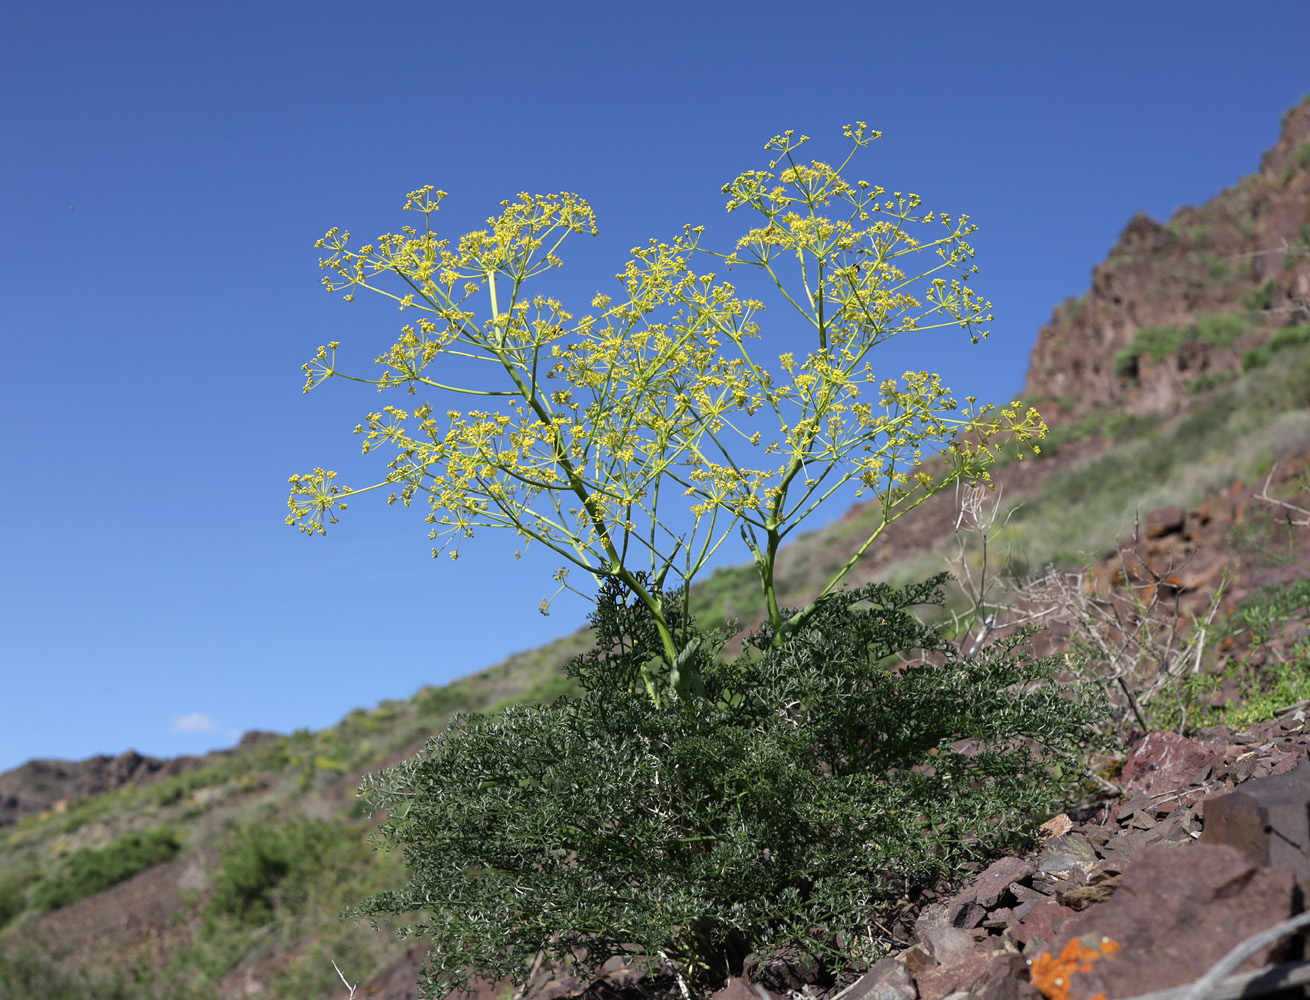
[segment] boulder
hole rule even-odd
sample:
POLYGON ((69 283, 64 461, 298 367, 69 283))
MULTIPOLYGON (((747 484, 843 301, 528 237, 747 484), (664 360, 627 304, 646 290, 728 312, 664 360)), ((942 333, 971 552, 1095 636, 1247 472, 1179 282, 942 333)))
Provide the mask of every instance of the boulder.
MULTIPOLYGON (((1293 913, 1296 887, 1292 868, 1258 866, 1234 846, 1198 844, 1182 847, 1157 844, 1144 847, 1124 870, 1114 896, 1066 920, 1057 931, 1045 961, 1054 961, 1076 946, 1081 955, 1089 949, 1100 949, 1102 960, 1077 962, 1070 967, 1068 1000, 1091 1000, 1099 994, 1113 1000, 1190 984, 1242 940, 1287 918, 1293 913)), ((1244 964, 1240 970, 1254 969, 1278 959, 1276 948, 1267 948, 1244 964)))
POLYGON ((1165 794, 1186 787, 1198 773, 1221 762, 1223 757, 1199 743, 1172 732, 1156 730, 1149 733, 1135 747, 1125 763, 1121 780, 1124 791, 1130 794, 1138 792, 1148 796, 1165 794))
POLYGON ((1304 898, 1310 899, 1310 767, 1298 754, 1294 768, 1267 777, 1251 779, 1226 794, 1215 796, 1205 801, 1205 823, 1201 839, 1202 844, 1227 845, 1237 849, 1254 864, 1266 866, 1286 866, 1292 868, 1304 898))

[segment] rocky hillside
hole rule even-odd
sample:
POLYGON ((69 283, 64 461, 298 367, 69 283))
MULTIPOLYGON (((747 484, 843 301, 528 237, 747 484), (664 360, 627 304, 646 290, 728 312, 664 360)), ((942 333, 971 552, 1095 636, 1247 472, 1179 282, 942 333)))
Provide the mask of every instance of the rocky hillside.
MULTIPOLYGON (((886 528, 850 582, 919 580, 949 565, 964 582, 948 601, 970 643, 984 614, 994 616, 989 642, 1034 613, 1045 626, 1043 650, 1080 652, 1087 675, 1105 686, 1118 711, 1111 728, 1118 749, 1089 772, 1086 797, 1051 819, 1035 849, 963 868, 954 879, 908 891, 877 927, 881 960, 872 969, 753 964, 750 981, 732 980, 719 1000, 835 999, 849 985, 848 1000, 1037 1000, 1119 999, 1184 981, 1250 932, 1293 913, 1310 890, 1310 842, 1240 851, 1231 845, 1248 827, 1212 823, 1214 797, 1234 790, 1258 812, 1275 778, 1302 795, 1310 709, 1310 98, 1285 115, 1282 134, 1256 174, 1163 224, 1138 215, 1094 274, 1088 294, 1061 305, 1037 338, 1026 393, 1054 427, 1040 459, 999 465, 993 494, 941 493, 886 528), (1208 875, 1191 894, 1174 891, 1199 864, 1177 850, 1195 851, 1208 875), (1165 946, 1184 957, 1170 964, 1154 961, 1165 946)), ((339 1000, 348 994, 332 963, 376 1000, 412 1000, 424 949, 337 918, 342 907, 405 880, 400 858, 372 853, 354 793, 363 775, 412 756, 458 712, 552 699, 569 688, 559 666, 590 644, 581 632, 452 684, 351 714, 318 733, 248 734, 233 751, 165 762, 130 753, 82 762, 33 761, 0 777, 0 1000, 237 1000, 249 997, 339 1000)), ((783 603, 807 601, 878 526, 876 508, 866 504, 781 551, 778 570, 783 603)), ((524 1000, 552 1000, 587 990, 588 1000, 683 998, 672 976, 640 982, 618 965, 595 985, 540 967, 524 1000)), ((700 583, 692 601, 703 624, 755 620, 751 567, 730 567, 700 583)), ((1300 960, 1296 942, 1261 951, 1256 960, 1300 960)), ((504 1000, 504 984, 485 984, 483 1000, 504 1000)))
POLYGON ((1107 259, 1093 269, 1091 290, 1060 305, 1037 337, 1023 399, 1037 405, 1052 424, 1110 407, 1120 413, 1173 413, 1187 404, 1188 388, 1241 371, 1241 354, 1261 338, 1244 314, 1261 313, 1277 327, 1310 321, 1310 102, 1304 101, 1284 116, 1281 137, 1263 157, 1259 169, 1199 207, 1183 207, 1164 225, 1141 213, 1129 222, 1107 259))
POLYGON ((142 787, 167 778, 198 771, 216 764, 241 750, 267 739, 275 738, 277 734, 252 731, 244 735, 235 750, 215 751, 200 757, 184 756, 166 760, 142 755, 131 750, 114 757, 102 755, 76 762, 47 759, 32 760, 17 768, 0 775, 0 827, 16 823, 26 816, 48 812, 63 814, 77 801, 116 791, 126 786, 142 787))

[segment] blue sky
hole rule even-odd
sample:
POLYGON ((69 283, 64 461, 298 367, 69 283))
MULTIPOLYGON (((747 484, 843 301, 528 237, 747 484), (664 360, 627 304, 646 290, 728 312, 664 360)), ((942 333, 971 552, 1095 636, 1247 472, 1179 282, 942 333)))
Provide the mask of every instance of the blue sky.
POLYGON ((1310 15, 1304 3, 826 3, 808 15, 801 4, 430 3, 8 4, 0 16, 0 324, 6 457, 0 500, 0 771, 35 757, 79 758, 129 749, 166 756, 230 745, 245 730, 328 726, 350 710, 467 674, 582 625, 586 605, 561 598, 549 619, 536 612, 555 561, 538 554, 513 562, 514 539, 483 532, 454 564, 431 558, 421 517, 360 498, 328 538, 308 540, 283 524, 287 476, 322 464, 361 484, 373 470, 349 432, 377 397, 336 383, 302 396, 300 367, 320 343, 338 339, 360 369, 397 334, 397 314, 379 300, 347 304, 322 290, 313 242, 334 224, 368 237, 402 226, 404 193, 429 182, 451 193, 437 219, 451 236, 476 227, 515 192, 578 191, 597 209, 601 236, 570 244, 554 291, 587 298, 621 268, 628 248, 692 222, 728 233, 720 186, 744 169, 765 167, 764 141, 788 127, 815 137, 814 156, 841 158, 840 125, 861 119, 885 133, 850 172, 977 221, 978 289, 995 304, 992 339, 973 349, 955 332, 887 348, 886 368, 933 367, 959 393, 1004 401, 1019 390, 1037 330, 1063 298, 1085 291, 1090 273, 1136 210, 1161 218, 1236 181, 1277 137, 1279 114, 1310 88, 1303 51, 1310 15))

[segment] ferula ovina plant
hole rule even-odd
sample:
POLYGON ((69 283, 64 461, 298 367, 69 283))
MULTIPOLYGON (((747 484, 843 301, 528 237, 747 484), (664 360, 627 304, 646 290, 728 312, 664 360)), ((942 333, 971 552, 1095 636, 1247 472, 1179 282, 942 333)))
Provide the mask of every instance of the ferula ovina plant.
POLYGON ((333 228, 317 243, 330 292, 371 288, 415 315, 367 378, 338 369, 338 342, 328 343, 306 367, 306 391, 337 376, 417 396, 413 406, 385 405, 357 426, 366 453, 386 445, 393 455, 380 482, 361 488, 338 487, 334 470, 292 476, 287 523, 320 535, 355 493, 384 488, 393 504, 425 500, 434 554, 451 553, 482 527, 506 528, 555 552, 564 563, 555 578, 564 588, 571 568, 626 586, 650 609, 660 630, 662 654, 646 681, 652 697, 688 690, 687 656, 668 625, 662 594, 688 599, 690 582, 727 538, 742 537, 758 571, 763 609, 778 641, 805 624, 892 520, 958 480, 983 480, 1000 447, 1014 440, 1034 447, 1046 427, 1033 409, 958 401, 936 374, 909 370, 898 378, 874 370, 875 348, 899 333, 959 329, 975 343, 985 336, 991 305, 974 292, 970 219, 922 210, 919 197, 842 177, 852 157, 880 134, 860 123, 843 131, 852 148, 838 168, 794 155, 807 138, 787 132, 770 140, 768 169, 747 171, 723 187, 729 212, 752 217, 733 246, 703 246, 703 227, 635 248, 610 291, 598 291, 581 317, 539 286, 562 261, 559 248, 570 235, 597 233, 592 207, 577 194, 527 195, 502 202, 500 213, 453 243, 432 228, 444 193, 428 186, 411 193, 405 206, 423 222, 352 250, 349 233, 333 228), (882 521, 811 603, 784 618, 775 592, 775 561, 780 545, 824 500, 843 490, 877 496, 882 521), (766 319, 764 300, 742 296, 726 276, 752 270, 781 315, 766 319), (446 380, 455 360, 478 359, 485 377, 469 384, 446 380), (809 345, 803 354, 783 349, 800 329, 809 345), (447 408, 460 395, 477 397, 476 409, 447 408), (931 476, 924 462, 938 454, 943 460, 931 476))

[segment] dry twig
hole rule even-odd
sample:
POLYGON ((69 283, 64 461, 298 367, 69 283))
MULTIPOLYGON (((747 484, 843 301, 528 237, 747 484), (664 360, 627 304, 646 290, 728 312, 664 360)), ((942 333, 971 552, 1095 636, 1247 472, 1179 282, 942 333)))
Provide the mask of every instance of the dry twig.
POLYGON ((1294 526, 1310 526, 1310 510, 1277 499, 1269 495, 1269 487, 1277 467, 1276 463, 1266 478, 1260 494, 1252 494, 1252 498, 1289 511, 1287 523, 1294 526), (1294 515, 1300 515, 1305 519, 1295 519, 1294 515))
POLYGON ((1310 911, 1291 918, 1250 937, 1233 948, 1200 979, 1189 988, 1181 1000, 1206 1000, 1220 983, 1236 970, 1238 966, 1262 949, 1310 924, 1310 911))
POLYGON ((1145 731, 1150 729, 1144 707, 1183 675, 1199 673, 1208 635, 1228 584, 1226 579, 1214 593, 1206 615, 1188 629, 1184 628, 1179 588, 1167 582, 1190 563, 1192 555, 1157 572, 1139 552, 1141 531, 1140 518, 1135 523, 1131 546, 1119 549, 1119 575, 1129 593, 1101 595, 1088 591, 1085 574, 1060 572, 1049 567, 1045 575, 1022 586, 1019 590, 1028 604, 1049 604, 1047 614, 1071 628, 1076 643, 1093 661, 1103 664, 1102 682, 1116 687, 1136 724, 1145 731))
POLYGON ((344 985, 346 985, 349 991, 349 995, 348 1000, 354 1000, 355 994, 358 984, 358 983, 353 986, 348 982, 334 960, 332 960, 333 966, 344 985))

